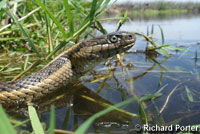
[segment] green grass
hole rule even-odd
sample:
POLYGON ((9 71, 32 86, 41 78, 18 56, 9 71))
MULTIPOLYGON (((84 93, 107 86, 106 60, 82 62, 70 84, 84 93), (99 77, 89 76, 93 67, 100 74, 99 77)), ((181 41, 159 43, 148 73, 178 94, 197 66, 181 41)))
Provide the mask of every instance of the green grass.
MULTIPOLYGON (((56 55, 70 46, 77 43, 84 39, 85 35, 91 38, 89 33, 94 33, 98 30, 103 33, 107 33, 107 31, 102 27, 101 23, 98 19, 108 5, 111 0, 93 0, 92 2, 84 1, 76 1, 66 0, 60 1, 44 0, 40 0, 22 1, 14 0, 7 5, 5 0, 1 2, 0 11, 0 23, 4 25, 0 25, 0 50, 7 53, 11 53, 15 52, 20 53, 30 54, 25 61, 25 63, 21 71, 27 71, 24 69, 33 64, 37 61, 42 60, 44 64, 48 63, 52 56, 56 55), (14 2, 18 3, 16 8, 14 10, 14 2), (94 25, 95 23, 100 28, 96 28, 92 25, 94 25), (12 20, 12 24, 8 24, 9 20, 12 20), (28 59, 35 59, 33 60, 28 59)), ((10 70, 15 70, 15 68, 11 68, 10 70)))
MULTIPOLYGON (((48 55, 47 59, 54 55, 58 51, 66 45, 61 44, 64 42, 66 44, 71 41, 76 42, 81 38, 79 37, 84 37, 87 32, 94 31, 94 28, 90 27, 97 21, 98 17, 104 10, 107 6, 110 0, 106 0, 103 4, 103 0, 93 0, 93 2, 71 1, 66 0, 54 2, 55 1, 39 0, 33 1, 22 1, 18 2, 17 13, 17 17, 15 12, 13 15, 13 6, 10 2, 11 9, 6 9, 7 4, 2 1, 2 8, 0 12, 1 21, 6 21, 6 18, 14 19, 15 24, 14 22, 10 27, 0 30, 0 36, 9 36, 13 38, 13 39, 18 38, 25 37, 24 41, 28 41, 28 45, 30 46, 31 50, 39 56, 42 52, 42 55, 48 55), (39 11, 32 13, 32 16, 20 21, 16 18, 27 16, 33 9, 41 7, 39 11), (35 25, 28 28, 24 28, 31 24, 35 25), (45 22, 46 19, 46 27, 42 27, 45 22), (53 51, 46 51, 49 53, 46 53, 45 49, 48 50, 55 50, 53 51), (18 33, 14 35, 12 33, 15 31, 18 33), (17 31, 19 28, 21 32, 17 31), (41 42, 41 45, 38 44, 41 42), (49 35, 48 37, 45 35, 49 35), (47 44, 51 43, 51 45, 47 44)), ((7 44, 9 50, 12 50, 12 45, 9 45, 9 39, 5 37, 1 44, 7 44)), ((23 40, 18 43, 16 48, 18 51, 24 46, 23 40)))
POLYGON ((35 108, 31 105, 29 105, 28 108, 29 117, 32 125, 33 130, 35 133, 36 134, 44 134, 45 133, 43 129, 42 124, 41 124, 36 112, 35 108))
POLYGON ((0 118, 1 116, 0 123, 0 133, 3 134, 16 134, 16 130, 15 132, 14 128, 9 121, 7 116, 4 112, 2 108, 2 106, 0 106, 0 118))

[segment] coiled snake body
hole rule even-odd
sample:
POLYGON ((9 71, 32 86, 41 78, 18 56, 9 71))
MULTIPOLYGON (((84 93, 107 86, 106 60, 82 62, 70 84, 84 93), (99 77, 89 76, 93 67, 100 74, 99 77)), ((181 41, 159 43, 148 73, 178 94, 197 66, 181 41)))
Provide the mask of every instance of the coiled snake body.
POLYGON ((4 105, 22 102, 27 101, 31 101, 37 98, 39 98, 52 92, 64 85, 69 83, 78 78, 85 73, 94 67, 98 61, 102 61, 102 59, 105 59, 119 53, 126 51, 134 45, 136 39, 134 34, 127 32, 117 32, 111 33, 106 35, 100 36, 94 39, 84 41, 73 46, 59 55, 41 70, 23 79, 12 82, 5 82, 0 83, 0 104, 4 105))

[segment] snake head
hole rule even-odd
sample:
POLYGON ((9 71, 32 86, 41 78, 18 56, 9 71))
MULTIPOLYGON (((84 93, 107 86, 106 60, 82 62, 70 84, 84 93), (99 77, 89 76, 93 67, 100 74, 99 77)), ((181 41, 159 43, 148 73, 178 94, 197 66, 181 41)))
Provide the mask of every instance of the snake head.
POLYGON ((129 32, 125 32, 121 31, 123 32, 116 32, 100 36, 93 39, 82 42, 81 46, 79 50, 80 55, 82 55, 91 59, 106 58, 110 57, 117 54, 124 52, 131 48, 134 44, 136 40, 136 38, 135 34, 129 32))
POLYGON ((83 59, 94 60, 105 59, 115 55, 126 51, 131 48, 134 44, 136 40, 135 34, 129 32, 125 32, 121 31, 123 32, 116 32, 100 36, 90 40, 85 41, 77 45, 73 51, 72 52, 72 59, 75 60, 85 60, 83 59))

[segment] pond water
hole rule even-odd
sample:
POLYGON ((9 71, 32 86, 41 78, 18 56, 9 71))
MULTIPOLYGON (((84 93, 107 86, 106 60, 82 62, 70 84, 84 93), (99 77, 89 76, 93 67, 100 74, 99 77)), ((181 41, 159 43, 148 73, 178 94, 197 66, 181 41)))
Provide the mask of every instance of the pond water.
MULTIPOLYGON (((170 56, 169 58, 162 54, 148 55, 143 52, 135 52, 140 49, 145 50, 147 42, 141 37, 137 36, 137 40, 135 46, 122 56, 124 67, 114 57, 108 62, 101 63, 88 73, 81 78, 80 81, 70 86, 65 87, 59 92, 57 97, 47 98, 47 101, 40 104, 39 109, 41 109, 41 121, 48 123, 50 114, 49 111, 49 106, 45 103, 53 103, 56 107, 56 128, 73 131, 92 115, 104 109, 103 103, 112 104, 116 104, 135 96, 144 96, 148 94, 153 94, 159 92, 163 94, 162 96, 152 101, 145 102, 145 110, 149 123, 153 125, 163 125, 178 124, 186 126, 200 124, 199 116, 200 118, 200 78, 199 74, 200 70, 200 65, 197 57, 195 60, 195 53, 199 56, 200 26, 200 16, 195 16, 191 17, 180 17, 169 19, 139 20, 132 20, 132 22, 127 21, 121 28, 121 31, 125 31, 145 33, 147 32, 147 26, 151 32, 151 26, 154 25, 154 31, 153 38, 158 44, 162 44, 160 30, 158 26, 162 27, 164 34, 165 44, 173 44, 178 47, 187 48, 188 51, 179 51, 169 50, 170 56), (88 95, 90 99, 87 98, 88 95)), ((95 121, 88 131, 92 133, 134 133, 136 124, 142 124, 140 116, 139 106, 137 101, 136 101, 122 107, 122 109, 135 114, 134 116, 120 111, 114 111, 102 117, 95 121)), ((113 21, 103 22, 104 28, 109 32, 115 31, 117 22, 113 21)))
MULTIPOLYGON (((170 57, 165 57, 163 54, 151 56, 144 53, 135 52, 135 50, 142 49, 144 50, 147 44, 142 37, 137 36, 137 40, 134 47, 124 55, 123 62, 126 67, 122 67, 115 57, 110 60, 109 64, 102 63, 95 68, 80 79, 79 90, 71 95, 71 102, 67 101, 70 95, 67 92, 67 97, 63 97, 62 101, 58 101, 54 104, 58 104, 64 102, 65 105, 61 105, 56 111, 56 120, 57 128, 67 129, 72 131, 82 123, 90 116, 103 109, 102 104, 96 103, 98 102, 111 104, 115 104, 134 96, 142 96, 159 92, 163 94, 161 97, 149 102, 145 103, 145 110, 149 123, 153 125, 163 125, 178 124, 186 126, 200 124, 199 116, 200 118, 200 79, 199 75, 200 69, 198 58, 194 59, 195 53, 199 54, 199 47, 198 43, 200 40, 200 16, 194 16, 192 17, 184 17, 172 19, 152 20, 145 21, 141 20, 133 20, 123 25, 121 29, 122 31, 139 32, 146 33, 147 29, 147 25, 151 30, 151 26, 154 25, 154 34, 153 36, 157 43, 161 44, 161 36, 159 26, 160 25, 164 32, 165 44, 175 44, 175 46, 189 49, 186 51, 178 51, 170 50, 170 57), (93 100, 88 100, 83 96, 90 96, 93 100), (95 99, 97 102, 93 102, 95 99)), ((135 129, 135 124, 142 124, 139 114, 139 106, 137 102, 134 102, 121 108, 127 111, 137 114, 137 117, 133 117, 128 114, 117 111, 115 111, 95 121, 89 130, 90 132, 119 133, 133 133, 135 129)), ((103 22, 104 28, 111 32, 115 31, 117 22, 103 22)), ((41 117, 42 120, 48 122, 49 112, 44 112, 41 117)))

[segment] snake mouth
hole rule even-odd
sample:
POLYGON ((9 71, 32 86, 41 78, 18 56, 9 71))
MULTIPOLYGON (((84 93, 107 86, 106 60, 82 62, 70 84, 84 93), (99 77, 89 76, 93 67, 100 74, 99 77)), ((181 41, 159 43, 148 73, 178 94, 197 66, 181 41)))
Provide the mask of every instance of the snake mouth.
POLYGON ((132 43, 127 45, 122 48, 122 52, 125 52, 133 47, 135 43, 132 43))
POLYGON ((123 48, 128 49, 134 46, 135 43, 132 43, 127 45, 123 48))
POLYGON ((132 35, 133 38, 127 41, 126 40, 126 45, 122 47, 124 48, 127 49, 129 49, 135 45, 135 43, 136 39, 134 35, 132 35))

